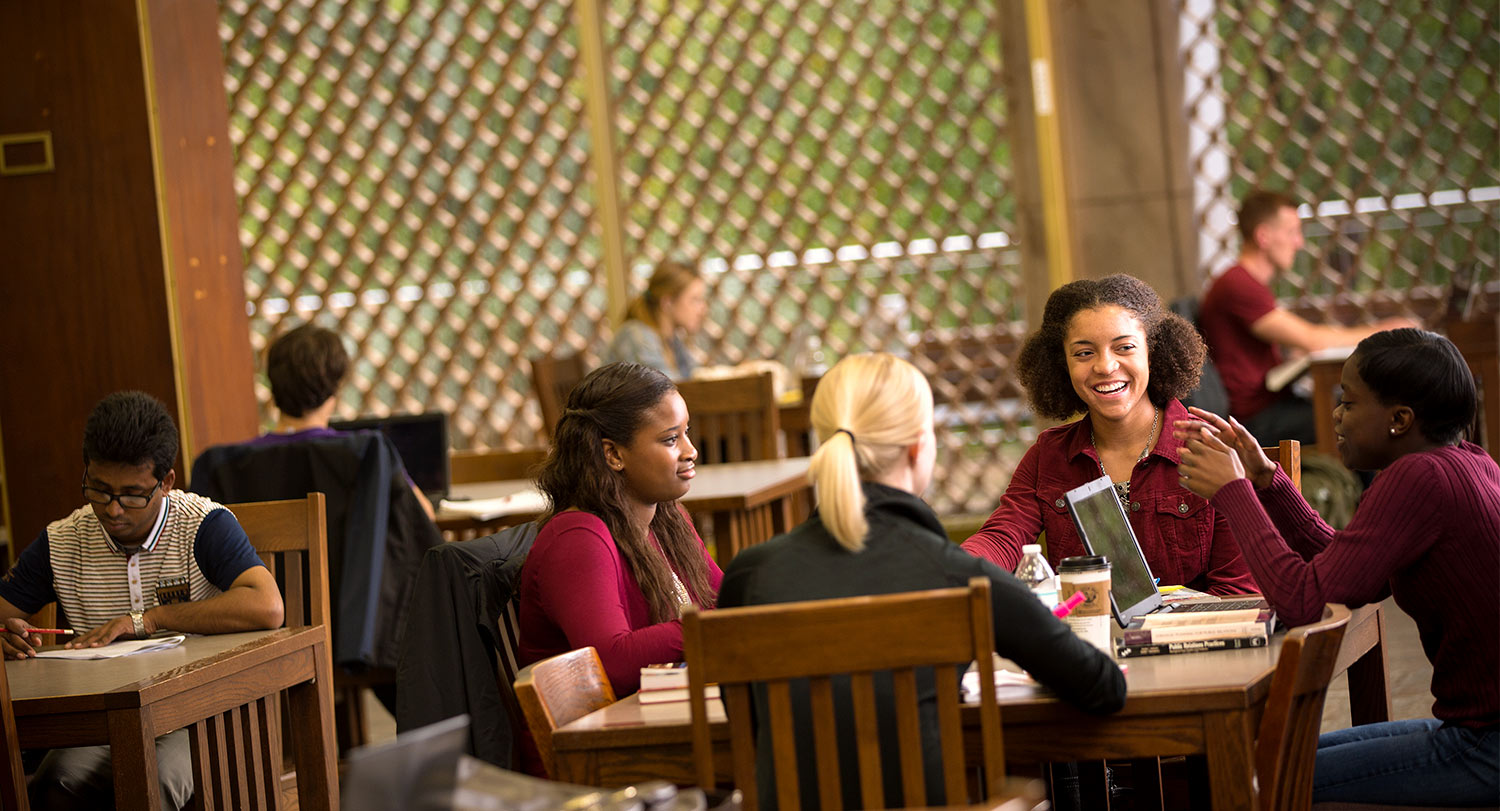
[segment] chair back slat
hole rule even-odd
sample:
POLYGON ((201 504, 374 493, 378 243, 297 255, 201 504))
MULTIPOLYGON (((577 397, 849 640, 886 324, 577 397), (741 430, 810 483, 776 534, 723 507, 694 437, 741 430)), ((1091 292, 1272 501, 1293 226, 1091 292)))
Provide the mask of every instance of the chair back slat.
POLYGON ((813 721, 814 739, 817 767, 820 775, 828 774, 828 778, 820 779, 820 801, 823 808, 838 807, 842 802, 842 788, 838 757, 837 727, 831 677, 817 677, 810 680, 810 703, 813 721))
MULTIPOLYGON (((948 797, 963 796, 966 789, 962 727, 958 697, 955 693, 944 691, 937 696, 937 709, 942 737, 940 741, 942 752, 946 793, 948 797)), ((938 683, 956 681, 960 675, 954 666, 944 665, 935 669, 935 676, 938 683)))
POLYGON ((699 462, 708 464, 771 459, 779 457, 779 411, 772 375, 766 374, 730 379, 681 381, 677 385, 689 412, 689 434, 699 454, 699 462))
POLYGON ((1310 806, 1315 753, 1327 688, 1337 662, 1338 652, 1351 613, 1343 605, 1329 604, 1319 622, 1291 629, 1284 639, 1256 740, 1255 761, 1261 811, 1304 809, 1310 806))
MULTIPOLYGON (((978 659, 993 684, 993 643, 989 610, 989 580, 977 577, 965 588, 700 611, 690 607, 682 620, 691 695, 701 695, 705 683, 718 683, 728 700, 749 702, 746 684, 764 687, 778 805, 784 808, 799 808, 803 786, 815 776, 798 774, 797 748, 810 746, 816 767, 817 795, 825 807, 843 805, 838 747, 852 747, 858 763, 862 805, 873 808, 890 803, 921 805, 928 803, 917 669, 933 668, 936 677, 938 740, 943 743, 943 786, 949 791, 948 804, 966 802, 966 769, 959 704, 959 669, 978 659), (855 734, 851 740, 836 740, 831 676, 848 676, 855 734), (808 679, 813 740, 797 740, 790 681, 808 679), (882 763, 879 716, 892 711, 899 763, 882 763), (884 774, 900 770, 903 796, 884 796, 884 774), (877 682, 891 684, 890 694, 877 699, 877 682)), ((998 796, 1004 777, 998 706, 992 691, 981 691, 981 717, 990 716, 983 755, 986 797, 998 796)), ((694 755, 701 784, 714 785, 713 759, 705 705, 692 699, 694 755)), ((749 711, 729 710, 730 739, 736 750, 754 751, 755 733, 749 711)), ((737 765, 735 779, 750 809, 756 805, 756 782, 737 765)))
POLYGON ((861 795, 867 808, 885 808, 879 741, 879 734, 873 678, 870 673, 856 673, 851 676, 851 694, 853 703, 857 741, 856 745, 860 775, 861 795))
POLYGON ((904 794, 903 805, 909 807, 925 806, 926 788, 924 762, 922 757, 921 722, 918 713, 917 687, 914 670, 902 669, 892 673, 895 703, 897 736, 899 741, 900 761, 904 794))
POLYGON ((551 735, 557 728, 615 701, 615 696, 595 648, 584 647, 534 663, 518 673, 514 686, 514 691, 549 776, 556 774, 556 760, 551 735))

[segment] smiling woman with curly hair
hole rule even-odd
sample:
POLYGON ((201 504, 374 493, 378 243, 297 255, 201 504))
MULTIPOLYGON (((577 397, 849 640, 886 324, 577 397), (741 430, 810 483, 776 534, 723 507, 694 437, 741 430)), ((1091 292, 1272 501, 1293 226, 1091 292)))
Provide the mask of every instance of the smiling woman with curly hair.
POLYGON ((1153 288, 1132 276, 1116 275, 1097 280, 1081 280, 1059 287, 1047 300, 1041 326, 1025 341, 1016 370, 1036 414, 1060 420, 1082 413, 1082 419, 1044 431, 1021 462, 999 506, 979 532, 963 543, 967 551, 1011 569, 1021 558, 1021 548, 1045 532, 1047 557, 1054 566, 1064 557, 1086 554, 1062 497, 1065 492, 1106 474, 1113 481, 1152 571, 1163 584, 1178 584, 1216 594, 1253 592, 1257 589, 1224 518, 1177 480, 1181 444, 1166 427, 1189 414, 1179 400, 1197 385, 1206 352, 1202 339, 1188 322, 1165 310, 1153 288))

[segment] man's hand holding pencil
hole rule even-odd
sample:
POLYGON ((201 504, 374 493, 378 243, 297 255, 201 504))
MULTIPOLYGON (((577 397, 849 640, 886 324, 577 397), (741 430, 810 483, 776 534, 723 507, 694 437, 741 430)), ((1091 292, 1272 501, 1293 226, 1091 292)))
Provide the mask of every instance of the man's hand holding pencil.
POLYGON ((70 629, 42 628, 33 627, 23 618, 9 618, 3 622, 3 633, 0 633, 0 647, 6 659, 20 659, 33 657, 36 653, 36 648, 42 646, 43 636, 70 636, 75 633, 70 629))

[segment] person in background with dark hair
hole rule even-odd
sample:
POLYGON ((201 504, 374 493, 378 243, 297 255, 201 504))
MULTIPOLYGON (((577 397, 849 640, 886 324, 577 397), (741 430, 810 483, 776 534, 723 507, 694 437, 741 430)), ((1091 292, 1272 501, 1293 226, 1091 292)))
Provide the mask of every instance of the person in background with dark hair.
POLYGON ((1240 420, 1199 412, 1204 421, 1175 422, 1175 434, 1186 443, 1179 474, 1185 486, 1208 499, 1226 516, 1265 595, 1288 626, 1320 619, 1325 602, 1360 606, 1389 596, 1416 621, 1424 650, 1433 666, 1434 718, 1371 724, 1322 734, 1318 742, 1313 801, 1494 807, 1500 800, 1500 507, 1500 469, 1484 449, 1462 439, 1476 412, 1477 392, 1466 362, 1448 339, 1417 329, 1398 329, 1364 338, 1343 367, 1341 398, 1334 413, 1338 450, 1344 464, 1355 470, 1379 472, 1344 530, 1335 531, 1320 519, 1240 420))
MULTIPOLYGON (((26 618, 55 600, 67 622, 82 633, 66 647, 96 647, 121 638, 141 638, 161 629, 203 634, 272 629, 282 624, 284 607, 277 585, 231 513, 205 497, 174 489, 178 430, 163 404, 145 393, 130 391, 108 395, 93 409, 84 430, 82 494, 90 504, 51 524, 20 555, 14 567, 0 580, 0 646, 6 658, 30 658, 42 641, 26 618)), ((47 753, 29 787, 33 808, 108 808, 114 801, 108 746, 57 749, 47 753)), ((193 793, 192 767, 186 728, 156 740, 163 805, 173 809, 184 807, 193 793)))
POLYGON ((627 319, 619 328, 604 354, 604 362, 631 362, 655 368, 675 380, 690 379, 697 365, 684 340, 698 332, 707 313, 706 285, 695 267, 681 262, 665 261, 655 269, 643 294, 631 304, 627 319))
MULTIPOLYGON (((249 446, 279 444, 341 435, 329 426, 337 403, 337 394, 347 376, 351 362, 340 337, 334 332, 309 323, 290 330, 273 341, 266 354, 266 369, 278 415, 273 431, 248 441, 249 446)), ((428 498, 403 469, 402 473, 429 520, 435 519, 435 509, 428 498)))
POLYGON ((1202 341, 1190 323, 1164 309, 1154 290, 1133 276, 1116 275, 1097 280, 1080 280, 1060 287, 1048 297, 1041 326, 1025 341, 1016 370, 1036 413, 1061 421, 1081 412, 1084 418, 1043 432, 1021 461, 996 511, 962 548, 1012 571, 1021 557, 1021 547, 1046 532, 1046 556, 1054 568, 1062 558, 1086 554, 1063 498, 1065 492, 1107 474, 1112 480, 1150 567, 1162 584, 1182 585, 1214 594, 1249 593, 1257 589, 1226 522, 1206 501, 1182 487, 1175 476, 1181 445, 1165 427, 1189 415, 1179 400, 1196 386, 1205 353, 1202 341))
POLYGON ((519 664, 526 664, 587 645, 596 648, 617 696, 637 691, 641 666, 682 660, 680 613, 685 604, 713 607, 722 575, 679 503, 695 473, 696 451, 687 436, 688 410, 670 379, 657 370, 636 364, 615 363, 591 372, 573 389, 537 481, 550 507, 522 570, 519 611, 519 664))
POLYGON ((1352 327, 1312 323, 1278 305, 1271 291, 1271 281, 1291 268, 1304 243, 1296 202, 1287 195, 1258 189, 1245 197, 1237 218, 1242 245, 1237 264, 1222 272, 1204 295, 1198 323, 1228 393, 1231 413, 1247 423, 1253 433, 1272 442, 1290 438, 1309 444, 1317 441, 1311 402, 1288 388, 1276 393, 1266 389, 1266 373, 1282 362, 1282 346, 1301 353, 1352 345, 1375 331, 1417 325, 1408 318, 1390 318, 1369 326, 1352 327))
MULTIPOLYGON (((909 363, 884 352, 846 357, 823 376, 812 399, 811 420, 821 442, 809 469, 819 497, 817 513, 792 531, 745 550, 728 567, 720 593, 720 607, 754 605, 966 586, 972 576, 990 578, 995 651, 1013 660, 1065 700, 1089 713, 1109 713, 1124 705, 1126 681, 1112 659, 1079 638, 1007 571, 962 552, 950 543, 938 518, 920 496, 932 479, 935 453, 932 392, 925 378, 909 363)), ((942 797, 935 691, 930 677, 919 677, 929 804, 956 804, 964 798, 942 797)), ((757 758, 763 806, 776 799, 770 735, 760 735, 757 758)), ((798 775, 815 775, 811 718, 798 714, 798 775)), ((858 774, 850 770, 842 778, 845 808, 871 807, 860 796, 858 774)), ((887 769, 885 797, 903 797, 898 769, 887 769)), ((896 763, 896 737, 882 734, 883 763, 896 763)), ((803 779, 804 806, 817 807, 816 780, 803 779)), ((889 684, 876 681, 883 703, 890 707, 889 684)), ((846 706, 847 688, 836 688, 836 706, 846 706)), ((840 710, 839 727, 852 729, 852 717, 840 710)), ((756 694, 756 711, 764 714, 763 696, 756 694)))

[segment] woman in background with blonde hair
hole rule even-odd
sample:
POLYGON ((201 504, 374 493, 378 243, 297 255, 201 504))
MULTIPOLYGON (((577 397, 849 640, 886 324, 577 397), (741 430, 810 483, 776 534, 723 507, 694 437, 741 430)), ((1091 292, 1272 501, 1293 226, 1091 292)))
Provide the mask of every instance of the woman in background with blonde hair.
POLYGON ((694 266, 667 260, 656 267, 644 293, 631 304, 626 321, 619 328, 603 357, 604 363, 631 362, 657 369, 676 381, 689 379, 697 365, 684 339, 697 333, 707 312, 706 285, 694 266))
MULTIPOLYGON (((717 601, 720 608, 966 586, 972 576, 991 579, 996 651, 1017 663, 1067 701, 1090 713, 1118 711, 1125 698, 1125 681, 1113 660, 1077 637, 1014 577, 987 561, 969 555, 948 540, 936 515, 918 496, 932 479, 935 455, 932 394, 928 383, 913 365, 886 353, 855 355, 841 361, 821 379, 811 404, 811 421, 821 443, 811 462, 810 477, 816 485, 820 504, 812 517, 796 529, 737 555, 725 573, 717 601)), ((930 804, 958 802, 942 797, 941 765, 936 742, 935 689, 930 676, 919 682, 927 764, 930 804)), ((798 774, 815 776, 810 717, 798 715, 798 774)), ((758 775, 763 800, 776 797, 768 735, 758 741, 758 775)), ((861 807, 858 775, 843 775, 845 807, 861 807)), ((883 762, 898 763, 895 736, 881 736, 883 762)), ((901 796, 899 772, 891 769, 886 776, 886 797, 901 796)), ((804 804, 818 805, 815 783, 803 780, 804 804)), ((877 687, 884 709, 890 709, 889 681, 877 687)), ((852 720, 841 713, 839 729, 852 729, 852 720)), ((761 716, 759 729, 769 730, 768 718, 761 716)))

